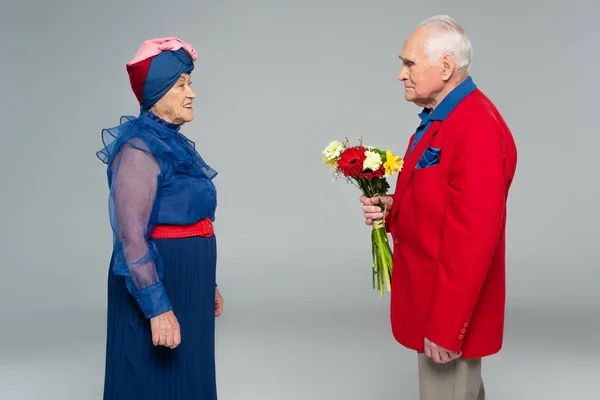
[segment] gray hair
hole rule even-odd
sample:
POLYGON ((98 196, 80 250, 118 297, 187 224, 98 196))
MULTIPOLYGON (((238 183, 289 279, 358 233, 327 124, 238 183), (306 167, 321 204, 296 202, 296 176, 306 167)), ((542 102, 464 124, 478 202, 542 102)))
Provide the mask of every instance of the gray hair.
POLYGON ((418 27, 425 27, 428 32, 428 36, 424 43, 425 53, 428 57, 431 64, 437 64, 441 56, 445 53, 451 54, 454 58, 457 68, 463 72, 468 73, 471 65, 472 51, 472 46, 468 35, 459 24, 450 17, 445 15, 437 15, 429 18, 418 25, 418 27))

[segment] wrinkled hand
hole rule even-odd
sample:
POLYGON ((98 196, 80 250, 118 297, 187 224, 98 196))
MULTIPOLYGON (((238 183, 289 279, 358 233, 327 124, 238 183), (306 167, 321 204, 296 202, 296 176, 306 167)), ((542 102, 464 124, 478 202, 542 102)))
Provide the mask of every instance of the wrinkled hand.
POLYGON ((449 351, 425 338, 424 343, 425 350, 425 354, 432 359, 435 363, 446 363, 453 360, 460 358, 462 354, 462 351, 457 353, 458 352, 449 351))
POLYGON ((222 314, 223 310, 224 301, 222 297, 218 288, 216 289, 215 300, 215 317, 219 317, 222 314))
POLYGON ((174 349, 181 343, 180 327, 177 318, 172 310, 150 319, 153 346, 163 346, 174 349))
POLYGON ((391 209, 393 201, 393 198, 390 196, 376 196, 371 198, 361 195, 360 200, 362 204, 362 208, 364 213, 365 221, 367 225, 372 225, 374 220, 384 219, 385 217, 384 210, 379 206, 380 200, 386 210, 386 214, 391 209))

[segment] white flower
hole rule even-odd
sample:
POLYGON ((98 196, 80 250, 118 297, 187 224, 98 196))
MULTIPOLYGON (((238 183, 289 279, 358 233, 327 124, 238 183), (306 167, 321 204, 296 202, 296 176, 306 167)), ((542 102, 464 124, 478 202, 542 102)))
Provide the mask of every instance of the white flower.
POLYGON ((322 153, 325 159, 325 160, 329 161, 335 159, 337 159, 340 155, 345 149, 345 147, 341 142, 337 141, 332 141, 325 149, 322 153))
POLYGON ((382 162, 380 154, 375 152, 370 151, 366 151, 365 154, 366 158, 363 164, 363 171, 369 169, 367 170, 376 171, 381 166, 382 162))

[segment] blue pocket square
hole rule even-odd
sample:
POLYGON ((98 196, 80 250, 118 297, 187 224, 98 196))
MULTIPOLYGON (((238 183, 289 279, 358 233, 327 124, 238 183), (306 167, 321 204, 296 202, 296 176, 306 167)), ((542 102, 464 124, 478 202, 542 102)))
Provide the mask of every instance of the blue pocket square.
POLYGON ((441 149, 437 148, 429 147, 424 151, 415 168, 419 169, 420 168, 425 168, 440 164, 439 163, 439 160, 441 149))

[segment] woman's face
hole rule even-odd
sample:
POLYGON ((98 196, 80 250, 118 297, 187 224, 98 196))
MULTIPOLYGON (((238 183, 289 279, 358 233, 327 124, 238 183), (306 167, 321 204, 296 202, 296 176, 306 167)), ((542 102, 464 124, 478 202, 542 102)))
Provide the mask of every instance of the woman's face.
POLYGON ((184 123, 192 121, 194 117, 193 112, 192 103, 196 96, 191 87, 190 75, 186 73, 182 73, 178 80, 172 88, 151 108, 152 112, 166 121, 178 125, 183 125, 184 123))

